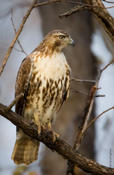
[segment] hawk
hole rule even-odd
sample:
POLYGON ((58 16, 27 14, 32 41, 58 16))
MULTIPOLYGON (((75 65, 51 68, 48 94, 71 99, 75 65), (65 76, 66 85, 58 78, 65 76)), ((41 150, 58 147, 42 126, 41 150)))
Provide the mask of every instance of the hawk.
MULTIPOLYGON (((17 96, 23 92, 24 96, 20 98, 16 104, 16 112, 24 117, 29 122, 33 121, 38 127, 43 126, 51 130, 51 124, 62 105, 64 101, 68 98, 69 94, 70 76, 70 68, 62 51, 66 46, 70 44, 74 44, 72 38, 66 32, 59 30, 54 30, 46 35, 44 39, 36 49, 22 61, 20 68, 17 75, 15 90, 15 96, 17 96)), ((12 158, 17 165, 23 163, 27 165, 38 159, 37 158, 38 154, 39 142, 36 140, 28 136, 19 128, 17 128, 17 134, 14 149, 12 154, 12 158)))

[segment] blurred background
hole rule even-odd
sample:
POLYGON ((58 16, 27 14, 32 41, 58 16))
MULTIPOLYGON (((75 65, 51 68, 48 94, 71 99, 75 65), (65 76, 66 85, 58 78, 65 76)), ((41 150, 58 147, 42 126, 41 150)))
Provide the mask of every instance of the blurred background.
MULTIPOLYGON (((107 64, 114 56, 114 48, 113 51, 102 29, 92 15, 88 12, 79 12, 67 18, 60 19, 58 16, 75 5, 69 1, 69 3, 64 2, 40 7, 34 9, 29 17, 19 38, 19 39, 24 50, 28 55, 37 46, 48 32, 54 29, 62 29, 69 33, 77 43, 74 48, 69 47, 64 51, 72 71, 72 77, 83 79, 96 80, 98 70, 107 64)), ((67 167, 67 162, 60 156, 46 148, 42 143, 40 147, 39 160, 32 164, 28 167, 16 166, 11 159, 11 155, 15 141, 16 135, 16 127, 7 120, 0 116, 0 175, 41 175, 39 174, 48 175, 65 175, 67 167)), ((81 153, 89 158, 93 159, 102 164, 114 168, 114 111, 110 111, 102 116, 88 131, 82 143, 80 150, 81 153)), ((69 100, 63 106, 57 118, 54 128, 66 141, 72 145, 75 139, 75 134, 82 120, 84 111, 87 103, 87 96, 91 88, 92 84, 88 83, 72 82, 71 87, 69 100)), ((2 64, 3 58, 15 34, 11 20, 11 15, 16 29, 17 30, 27 10, 31 3, 31 0, 3 0, 5 1, 0 0, 0 65, 2 64)), ((4 71, 0 79, 0 102, 8 106, 14 98, 15 81, 18 70, 22 60, 27 56, 24 53, 19 51, 20 49, 18 43, 16 43, 7 63, 4 71)), ((101 88, 98 92, 98 94, 105 94, 106 97, 96 98, 91 118, 99 114, 110 107, 114 105, 114 95, 113 91, 114 83, 114 64, 109 67, 103 72, 99 86, 101 88)), ((84 175, 85 173, 76 168, 75 173, 77 175, 84 175)), ((114 10, 112 7, 109 11, 112 16, 114 16, 114 10)), ((106 7, 111 4, 105 3, 106 7)))

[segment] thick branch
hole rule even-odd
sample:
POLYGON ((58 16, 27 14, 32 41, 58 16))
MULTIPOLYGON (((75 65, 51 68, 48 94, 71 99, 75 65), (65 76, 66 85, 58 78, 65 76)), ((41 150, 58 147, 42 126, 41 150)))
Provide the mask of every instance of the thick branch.
POLYGON ((53 132, 47 132, 47 130, 42 130, 41 135, 38 135, 37 128, 37 127, 26 122, 23 117, 10 110, 9 112, 7 109, 7 107, 2 104, 0 104, 0 114, 9 120, 15 125, 21 128, 25 133, 33 138, 42 142, 48 147, 52 150, 54 150, 61 155, 66 159, 75 164, 80 168, 87 172, 91 173, 94 175, 114 175, 114 169, 103 166, 83 156, 77 152, 74 151, 71 146, 64 141, 58 138, 57 139, 53 144, 53 136, 52 138, 53 132))

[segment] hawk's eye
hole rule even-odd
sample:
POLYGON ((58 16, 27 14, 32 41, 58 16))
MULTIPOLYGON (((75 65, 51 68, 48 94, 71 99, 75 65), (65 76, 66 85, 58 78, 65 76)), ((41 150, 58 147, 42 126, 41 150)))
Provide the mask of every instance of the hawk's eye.
POLYGON ((63 35, 59 35, 60 40, 61 39, 63 39, 67 36, 63 35))

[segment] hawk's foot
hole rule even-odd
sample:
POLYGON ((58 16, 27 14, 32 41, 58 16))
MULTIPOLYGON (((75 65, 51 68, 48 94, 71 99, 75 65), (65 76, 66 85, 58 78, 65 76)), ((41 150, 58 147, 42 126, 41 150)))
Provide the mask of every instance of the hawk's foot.
POLYGON ((47 124, 47 128, 50 132, 52 130, 52 126, 51 122, 48 122, 47 124))
POLYGON ((42 123, 41 127, 42 125, 42 129, 49 131, 53 130, 52 129, 52 126, 50 121, 46 121, 48 122, 42 123))
POLYGON ((45 129, 48 129, 46 130, 52 134, 52 136, 53 144, 57 139, 58 137, 59 139, 59 134, 58 134, 52 130, 52 124, 50 120, 49 121, 48 120, 46 124, 45 122, 45 129))
POLYGON ((47 130, 47 129, 46 125, 42 124, 43 123, 40 123, 36 126, 38 126, 38 134, 41 134, 42 130, 47 130))
POLYGON ((41 132, 41 123, 39 122, 37 126, 38 126, 38 133, 40 136, 41 132))
POLYGON ((53 131, 52 136, 53 143, 61 136, 59 134, 53 131))
POLYGON ((33 118, 30 122, 30 124, 31 126, 35 124, 34 119, 33 118))

